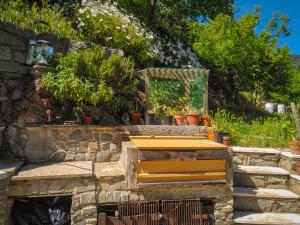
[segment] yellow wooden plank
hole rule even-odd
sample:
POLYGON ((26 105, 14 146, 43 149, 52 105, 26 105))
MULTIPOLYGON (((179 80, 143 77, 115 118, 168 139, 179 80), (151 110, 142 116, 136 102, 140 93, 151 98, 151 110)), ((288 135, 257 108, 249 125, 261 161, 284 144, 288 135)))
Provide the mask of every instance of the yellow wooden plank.
POLYGON ((226 150, 227 146, 205 139, 199 138, 154 138, 156 137, 150 138, 136 138, 132 135, 130 138, 132 142, 136 145, 139 150, 155 150, 159 151, 168 150, 202 150, 226 150))
POLYGON ((210 172, 221 172, 226 171, 226 160, 199 160, 187 161, 165 160, 151 160, 147 161, 139 161, 138 164, 138 171, 137 169, 138 174, 161 174, 170 173, 168 174, 177 173, 187 173, 210 172))
POLYGON ((188 181, 201 181, 220 180, 224 180, 226 175, 225 172, 206 172, 202 173, 196 173, 176 174, 138 174, 138 178, 137 179, 138 183, 142 183, 161 182, 169 182, 188 181))

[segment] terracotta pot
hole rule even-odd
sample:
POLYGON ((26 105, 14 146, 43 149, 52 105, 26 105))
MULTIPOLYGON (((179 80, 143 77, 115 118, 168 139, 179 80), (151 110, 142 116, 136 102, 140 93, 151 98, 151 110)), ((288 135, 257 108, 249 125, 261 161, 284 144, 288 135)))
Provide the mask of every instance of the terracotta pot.
POLYGON ((189 125, 197 125, 198 127, 199 123, 199 115, 197 114, 187 114, 186 117, 186 119, 189 125))
POLYGON ((212 141, 216 141, 215 133, 211 131, 208 131, 208 140, 212 141))
POLYGON ((130 112, 129 119, 130 117, 130 122, 132 125, 136 125, 140 124, 141 117, 141 113, 137 112, 132 112, 131 114, 130 112))
POLYGON ((288 142, 290 149, 292 153, 293 154, 300 155, 300 141, 294 140, 292 140, 288 142))
POLYGON ((178 125, 184 125, 185 120, 185 116, 183 115, 175 115, 174 118, 175 124, 178 125))
POLYGON ((91 125, 92 123, 92 116, 84 116, 84 124, 87 125, 91 125))
POLYGON ((202 125, 208 127, 212 126, 211 125, 211 118, 208 116, 204 116, 200 119, 202 119, 202 125))
POLYGON ((297 161, 295 164, 296 170, 296 172, 299 176, 300 174, 300 161, 297 161))

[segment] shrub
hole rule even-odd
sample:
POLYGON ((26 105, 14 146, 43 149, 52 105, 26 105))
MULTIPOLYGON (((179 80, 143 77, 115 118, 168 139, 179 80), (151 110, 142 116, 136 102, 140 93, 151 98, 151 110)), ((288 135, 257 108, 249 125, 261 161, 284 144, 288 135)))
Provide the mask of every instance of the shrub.
POLYGON ((294 136, 296 132, 292 119, 289 115, 281 116, 274 116, 262 118, 255 119, 249 122, 246 121, 243 117, 237 116, 224 110, 221 110, 214 114, 213 122, 218 130, 229 131, 231 139, 234 145, 244 146, 263 147, 287 147, 288 141, 294 136))
POLYGON ((151 49, 151 41, 145 37, 145 33, 143 31, 139 31, 136 26, 131 23, 121 16, 117 14, 113 14, 109 12, 99 11, 92 13, 88 10, 79 13, 80 20, 79 27, 84 35, 90 40, 101 45, 116 49, 122 49, 127 56, 131 56, 133 58, 137 65, 141 66, 151 62, 155 57, 155 55, 151 49))
POLYGON ((72 28, 72 24, 67 18, 63 17, 62 10, 57 9, 59 8, 52 7, 44 1, 41 7, 40 7, 35 3, 31 5, 25 3, 21 0, 0 0, 0 9, 1 11, 0 16, 0 20, 15 24, 21 27, 25 28, 30 29, 36 32, 51 32, 61 37, 73 39, 78 39, 77 32, 72 28))
POLYGON ((132 93, 138 82, 134 77, 134 64, 132 60, 118 55, 112 55, 106 59, 105 56, 105 52, 101 47, 94 46, 93 48, 70 53, 64 56, 60 56, 58 61, 57 72, 45 74, 42 78, 43 83, 51 94, 52 93, 58 100, 64 101, 69 100, 76 102, 79 106, 83 106, 85 104, 101 104, 108 107, 109 111, 116 113, 123 107, 128 105, 128 97, 132 93))

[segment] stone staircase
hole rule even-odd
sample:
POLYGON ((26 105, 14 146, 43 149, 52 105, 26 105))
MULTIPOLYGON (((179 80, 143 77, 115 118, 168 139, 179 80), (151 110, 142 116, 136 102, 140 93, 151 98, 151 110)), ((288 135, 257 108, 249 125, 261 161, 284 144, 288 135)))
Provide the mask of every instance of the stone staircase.
POLYGON ((300 196, 290 190, 290 172, 278 166, 281 158, 281 152, 275 149, 259 148, 249 148, 233 147, 234 163, 235 163, 234 170, 233 184, 234 184, 233 194, 234 204, 234 224, 237 225, 243 224, 244 225, 300 225, 300 196))

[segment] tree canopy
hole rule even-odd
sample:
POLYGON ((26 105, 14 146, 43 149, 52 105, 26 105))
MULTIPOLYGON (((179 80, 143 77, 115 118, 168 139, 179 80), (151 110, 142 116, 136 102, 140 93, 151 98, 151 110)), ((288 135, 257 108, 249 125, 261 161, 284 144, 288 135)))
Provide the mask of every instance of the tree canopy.
POLYGON ((254 96, 258 96, 266 98, 272 98, 272 93, 276 93, 281 94, 287 91, 293 71, 290 61, 290 55, 288 46, 278 47, 278 39, 280 35, 289 35, 286 26, 289 18, 276 13, 264 31, 257 33, 255 30, 260 18, 259 10, 256 10, 253 14, 247 13, 238 20, 228 15, 218 15, 214 20, 209 23, 201 24, 197 22, 193 22, 189 24, 190 32, 189 41, 196 53, 206 61, 208 67, 211 71, 212 76, 220 79, 223 84, 216 87, 222 90, 226 97, 230 99, 237 99, 240 91, 246 91, 254 93, 254 96))

